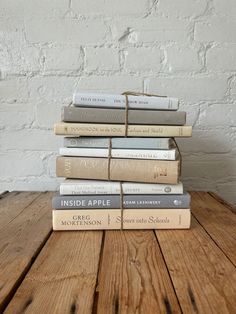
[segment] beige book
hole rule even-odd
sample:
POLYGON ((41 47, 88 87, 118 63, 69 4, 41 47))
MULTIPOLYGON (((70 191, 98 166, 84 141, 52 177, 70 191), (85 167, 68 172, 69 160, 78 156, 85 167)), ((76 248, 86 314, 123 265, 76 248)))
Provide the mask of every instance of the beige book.
MULTIPOLYGON (((105 209, 83 210, 78 210, 53 210, 53 230, 95 230, 122 229, 121 219, 121 209, 105 209)), ((123 209, 123 229, 186 229, 190 228, 191 213, 190 209, 123 209)))
MULTIPOLYGON (((120 159, 112 158, 110 161, 110 180, 119 181, 127 181, 152 183, 156 183, 177 184, 179 180, 180 164, 179 160, 174 161, 160 160, 151 160, 129 159, 120 159)), ((109 162, 107 158, 74 157, 57 157, 56 164, 56 172, 57 176, 61 177, 83 179, 108 180, 109 172, 108 170, 109 162)))
MULTIPOLYGON (((77 123, 71 123, 59 122, 54 125, 54 131, 56 135, 87 136, 125 136, 125 125, 113 124, 99 124, 77 123)), ((192 134, 192 126, 176 126, 154 125, 128 125, 127 136, 134 137, 190 137, 192 134)))

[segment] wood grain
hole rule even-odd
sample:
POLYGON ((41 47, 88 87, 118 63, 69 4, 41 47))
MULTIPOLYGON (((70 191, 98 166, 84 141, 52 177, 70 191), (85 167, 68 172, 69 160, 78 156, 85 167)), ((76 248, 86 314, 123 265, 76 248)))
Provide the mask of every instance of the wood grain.
POLYGON ((98 281, 97 294, 97 313, 180 313, 179 305, 164 262, 155 236, 153 231, 106 231, 105 237, 103 254, 98 281))
POLYGON ((51 193, 11 193, 10 195, 5 197, 0 201, 1 206, 0 215, 1 213, 0 228, 0 312, 4 308, 19 284, 43 245, 51 231, 51 193))
POLYGON ((213 241, 197 221, 193 217, 191 230, 183 230, 179 231, 171 230, 155 231, 160 244, 162 252, 171 276, 183 313, 218 313, 220 314, 235 313, 236 305, 236 270, 234 266, 213 241))
POLYGON ((91 313, 93 305, 93 300, 99 262, 99 258, 102 239, 102 231, 79 232, 54 232, 39 255, 5 312, 14 314, 26 312, 29 313, 91 313))
POLYGON ((234 264, 236 267, 236 215, 230 211, 228 207, 221 203, 206 192, 192 192, 191 194, 192 198, 191 207, 193 214, 204 228, 210 235, 212 238, 234 264))

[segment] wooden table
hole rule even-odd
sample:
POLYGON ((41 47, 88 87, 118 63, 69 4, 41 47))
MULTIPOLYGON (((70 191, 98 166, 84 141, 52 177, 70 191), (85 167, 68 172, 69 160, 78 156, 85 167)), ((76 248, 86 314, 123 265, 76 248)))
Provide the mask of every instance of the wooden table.
POLYGON ((51 201, 52 193, 20 192, 2 194, 0 202, 0 312, 13 313, 106 313, 194 313, 236 313, 236 216, 232 208, 215 194, 207 192, 192 192, 192 230, 106 231, 52 232, 51 223, 51 201))

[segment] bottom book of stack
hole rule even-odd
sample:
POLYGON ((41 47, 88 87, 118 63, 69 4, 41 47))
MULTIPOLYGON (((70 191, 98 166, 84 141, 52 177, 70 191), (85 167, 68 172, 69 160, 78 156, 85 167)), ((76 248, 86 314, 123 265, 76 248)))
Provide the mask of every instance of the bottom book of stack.
POLYGON ((60 187, 60 195, 55 196, 52 203, 53 207, 53 230, 93 230, 138 229, 186 229, 190 228, 191 215, 190 206, 190 194, 184 193, 182 183, 174 185, 133 183, 129 182, 124 183, 101 181, 89 181, 88 185, 85 180, 66 180, 60 187))

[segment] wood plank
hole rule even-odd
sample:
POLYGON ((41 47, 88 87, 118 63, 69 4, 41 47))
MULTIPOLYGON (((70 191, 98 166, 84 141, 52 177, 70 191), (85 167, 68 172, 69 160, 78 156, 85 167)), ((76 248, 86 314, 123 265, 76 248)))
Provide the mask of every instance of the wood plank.
POLYGON ((97 309, 93 312, 102 313, 181 313, 181 311, 171 282, 154 233, 151 229, 151 231, 106 231, 102 258, 98 281, 97 294, 97 309))
POLYGON ((3 203, 3 207, 1 207, 1 218, 0 241, 0 312, 6 305, 13 294, 41 248, 51 233, 51 193, 43 193, 39 195, 39 193, 16 193, 18 194, 12 193, 9 197, 3 198, 0 203, 3 203))
POLYGON ((93 299, 97 276, 99 261, 100 250, 102 241, 102 231, 83 231, 79 232, 54 232, 44 247, 7 308, 5 312, 14 314, 23 312, 32 313, 91 313, 93 305, 93 299))
POLYGON ((220 203, 229 209, 234 213, 236 213, 236 208, 228 202, 220 197, 219 195, 213 192, 206 192, 210 195, 220 203))
POLYGON ((221 203, 206 192, 192 192, 191 194, 192 198, 191 207, 193 214, 208 233, 217 244, 224 252, 236 267, 236 215, 232 212, 225 205, 221 203))
POLYGON ((155 231, 165 260, 171 276, 183 313, 235 313, 236 305, 236 270, 234 266, 230 261, 213 241, 193 216, 192 221, 192 225, 190 230, 171 230, 155 231))
POLYGON ((40 192, 11 192, 13 193, 8 193, 2 196, 0 200, 0 217, 1 215, 0 224, 0 229, 5 228, 7 224, 11 222, 11 220, 15 219, 21 212, 25 210, 25 208, 31 204, 40 196, 40 192))

